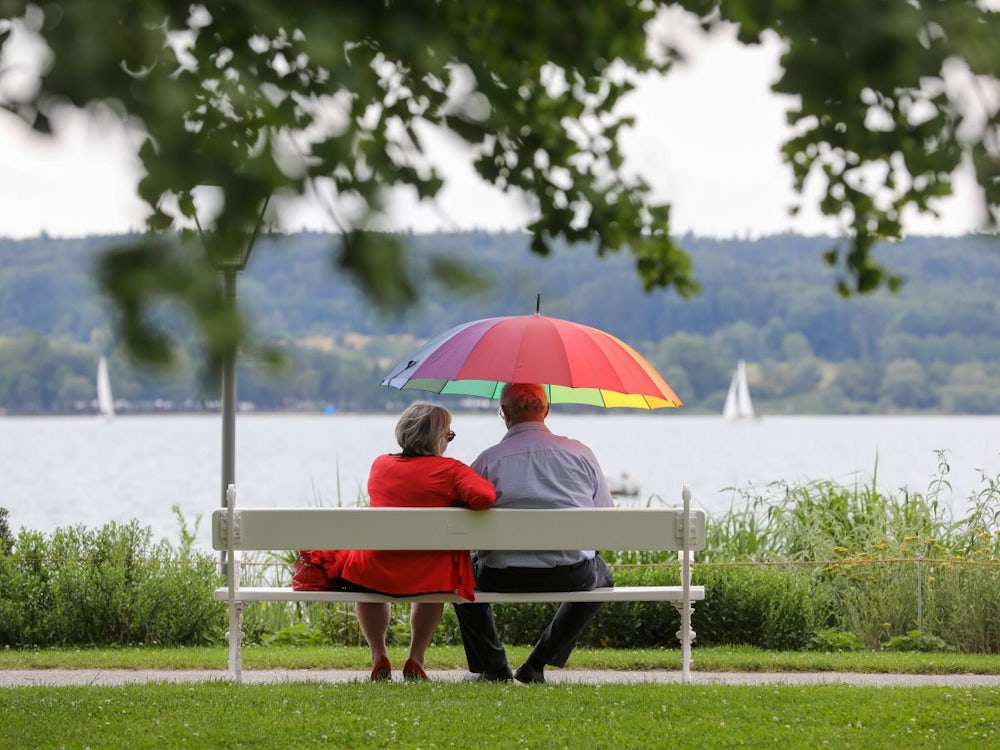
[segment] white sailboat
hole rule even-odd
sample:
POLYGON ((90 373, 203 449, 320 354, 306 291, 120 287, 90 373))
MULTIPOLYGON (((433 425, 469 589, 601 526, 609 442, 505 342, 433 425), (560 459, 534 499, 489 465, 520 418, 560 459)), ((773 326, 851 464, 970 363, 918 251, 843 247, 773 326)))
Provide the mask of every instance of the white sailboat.
POLYGON ((730 384, 723 409, 723 416, 727 421, 753 419, 755 415, 747 381, 745 362, 740 359, 730 384))
POLYGON ((107 420, 111 420, 115 416, 114 403, 112 395, 107 360, 105 356, 101 356, 98 363, 97 380, 97 401, 99 413, 107 420))

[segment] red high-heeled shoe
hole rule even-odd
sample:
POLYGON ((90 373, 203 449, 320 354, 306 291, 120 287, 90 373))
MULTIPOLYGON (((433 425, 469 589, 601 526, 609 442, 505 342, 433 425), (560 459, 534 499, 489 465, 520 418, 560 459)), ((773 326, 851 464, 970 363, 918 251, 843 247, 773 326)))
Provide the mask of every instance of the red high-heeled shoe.
POLYGON ((411 659, 407 659, 402 670, 403 678, 406 680, 429 680, 429 678, 422 666, 411 659))
POLYGON ((392 677, 391 672, 391 664, 388 658, 383 656, 374 664, 370 676, 370 680, 374 682, 379 681, 391 681, 392 677))

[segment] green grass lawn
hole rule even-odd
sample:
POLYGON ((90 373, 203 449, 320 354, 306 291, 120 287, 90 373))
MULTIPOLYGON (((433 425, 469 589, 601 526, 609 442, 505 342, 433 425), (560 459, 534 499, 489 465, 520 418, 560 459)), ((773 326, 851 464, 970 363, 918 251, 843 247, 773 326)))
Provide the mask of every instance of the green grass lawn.
MULTIPOLYGON (((454 682, 372 684, 358 682, 238 685, 222 680, 193 684, 152 683, 114 687, 21 687, 0 689, 0 748, 159 748, 188 747, 265 748, 321 745, 341 748, 386 747, 663 748, 791 747, 796 748, 984 748, 1000 741, 1000 689, 939 687, 763 686, 652 684, 616 685, 551 684, 536 686, 477 684, 454 682)), ((696 671, 849 671, 927 673, 1000 673, 1000 657, 962 654, 765 652, 744 647, 695 649, 696 671)), ((0 651, 0 669, 51 668, 224 669, 227 650, 216 648, 53 649, 0 651)), ((368 671, 367 649, 335 647, 247 647, 245 668, 347 668, 368 671)), ((570 668, 639 669, 679 669, 679 651, 580 649, 574 652, 570 668)), ((461 647, 433 646, 427 665, 433 669, 465 669, 461 647)), ((527 648, 509 648, 512 663, 519 663, 527 648)), ((401 664, 405 654, 397 648, 391 655, 401 664)))
MULTIPOLYGON (((693 652, 693 670, 700 671, 841 671, 929 674, 1000 674, 1000 656, 975 654, 900 652, 847 652, 839 653, 768 651, 741 646, 729 647, 695 648, 693 652)), ((228 665, 226 647, 182 648, 139 647, 135 648, 0 650, 0 669, 90 668, 119 669, 223 669, 228 665)), ((368 669, 370 662, 367 648, 316 646, 249 646, 244 649, 244 669, 368 669)), ((574 651, 568 668, 639 670, 657 669, 680 670, 680 651, 673 649, 651 649, 625 650, 580 648, 574 651)), ((465 655, 461 647, 434 645, 428 653, 427 666, 432 669, 466 669, 465 655)), ((507 649, 510 662, 516 666, 526 657, 529 648, 513 646, 507 649)), ((394 663, 402 666, 406 653, 401 647, 389 650, 394 663)))
POLYGON ((220 681, 196 685, 150 684, 121 687, 12 688, 0 690, 0 746, 33 748, 82 747, 171 748, 175 747, 252 748, 323 746, 343 748, 384 747, 665 748, 787 747, 792 748, 984 748, 1000 741, 1000 690, 992 688, 960 689, 931 687, 865 688, 842 686, 558 685, 533 686, 448 683, 234 685, 220 681))

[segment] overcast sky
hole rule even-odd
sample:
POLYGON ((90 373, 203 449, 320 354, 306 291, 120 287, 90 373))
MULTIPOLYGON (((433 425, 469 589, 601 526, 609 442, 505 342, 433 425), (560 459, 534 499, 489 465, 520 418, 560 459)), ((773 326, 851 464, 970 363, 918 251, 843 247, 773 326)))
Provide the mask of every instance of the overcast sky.
MULTIPOLYGON (((787 213, 794 200, 789 169, 781 163, 779 149, 786 132, 784 102, 768 90, 777 73, 780 50, 775 43, 750 50, 724 37, 689 47, 690 64, 676 67, 665 79, 648 80, 624 104, 637 115, 637 126, 622 137, 630 167, 639 170, 655 189, 655 197, 673 203, 671 232, 720 237, 753 237, 790 231, 806 234, 836 233, 839 228, 810 208, 793 220, 787 213)), ((30 133, 9 114, 0 113, 0 236, 22 238, 40 235, 69 236, 141 230, 144 211, 134 192, 140 173, 134 144, 116 122, 93 123, 78 115, 61 124, 59 137, 54 141, 30 133)), ((402 197, 393 204, 387 229, 494 229, 523 227, 527 216, 520 204, 478 183, 467 163, 461 158, 449 160, 448 183, 435 208, 419 207, 402 197)), ((954 198, 941 205, 942 218, 912 218, 905 223, 911 234, 958 234, 979 228, 978 194, 967 179, 954 198)), ((284 229, 333 229, 322 210, 302 207, 285 213, 284 229)))

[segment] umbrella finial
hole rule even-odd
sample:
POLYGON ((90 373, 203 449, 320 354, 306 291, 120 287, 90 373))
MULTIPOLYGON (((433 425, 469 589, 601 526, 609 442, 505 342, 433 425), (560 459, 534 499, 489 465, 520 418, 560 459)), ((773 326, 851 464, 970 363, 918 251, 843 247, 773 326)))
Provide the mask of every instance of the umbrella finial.
POLYGON ((537 293, 536 298, 536 315, 541 313, 540 312, 540 293, 537 293))

